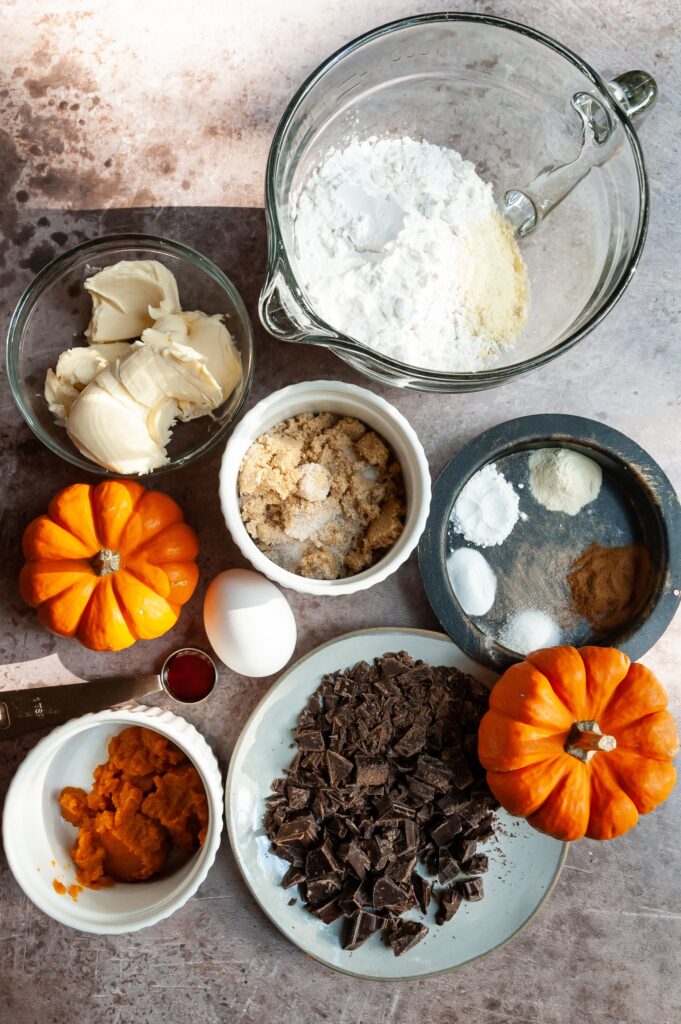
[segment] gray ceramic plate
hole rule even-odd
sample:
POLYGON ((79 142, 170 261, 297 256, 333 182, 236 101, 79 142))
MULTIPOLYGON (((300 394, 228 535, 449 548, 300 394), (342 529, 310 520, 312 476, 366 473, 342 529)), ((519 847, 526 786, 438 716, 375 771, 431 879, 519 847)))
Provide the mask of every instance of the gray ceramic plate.
MULTIPOLYGON (((231 845, 242 875, 258 903, 275 925, 299 948, 327 966, 350 975, 375 980, 416 979, 446 971, 486 954, 511 938, 533 917, 555 884, 566 856, 567 846, 535 831, 525 822, 500 812, 498 836, 480 848, 490 857, 490 869, 485 878, 485 898, 480 903, 464 904, 451 922, 439 928, 434 922, 435 900, 431 904, 426 921, 431 931, 417 947, 398 958, 375 936, 354 953, 343 950, 339 944, 340 921, 328 927, 303 909, 299 898, 294 906, 287 905, 296 891, 282 889, 279 883, 289 865, 269 852, 269 842, 261 824, 270 785, 291 762, 293 734, 299 712, 326 673, 393 651, 403 650, 434 665, 453 665, 491 685, 497 677, 470 660, 443 634, 419 630, 379 628, 347 634, 310 652, 289 669, 261 701, 241 733, 231 760, 226 787, 226 818, 231 845)), ((422 917, 413 910, 409 916, 422 917)))

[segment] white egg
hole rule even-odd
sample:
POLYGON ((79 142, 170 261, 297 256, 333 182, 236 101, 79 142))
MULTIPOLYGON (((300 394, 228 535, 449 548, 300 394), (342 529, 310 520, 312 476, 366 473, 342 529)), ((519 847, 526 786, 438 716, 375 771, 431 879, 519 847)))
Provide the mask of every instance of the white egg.
POLYGON ((297 630, 293 612, 280 590, 264 576, 249 570, 231 569, 221 573, 209 584, 204 603, 204 627, 211 645, 224 664, 237 673, 252 677, 268 676, 280 670, 290 659, 295 647, 297 630))

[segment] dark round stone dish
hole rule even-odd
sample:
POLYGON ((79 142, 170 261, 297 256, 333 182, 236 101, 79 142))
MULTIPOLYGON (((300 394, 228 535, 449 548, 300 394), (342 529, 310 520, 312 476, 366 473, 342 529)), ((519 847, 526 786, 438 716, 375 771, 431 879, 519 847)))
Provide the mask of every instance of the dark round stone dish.
POLYGON ((563 643, 616 646, 635 660, 644 655, 663 634, 679 606, 681 595, 681 507, 670 481, 654 460, 631 439, 603 423, 575 416, 554 414, 523 417, 494 426, 471 441, 452 458, 434 484, 429 518, 419 546, 420 571, 431 606, 447 633, 471 658, 500 672, 523 656, 500 643, 499 634, 508 616, 529 607, 544 609, 560 623, 563 643), (480 468, 492 462, 515 487, 526 519, 519 519, 509 537, 501 545, 480 549, 497 576, 496 602, 486 615, 472 617, 465 613, 454 594, 445 562, 453 547, 471 546, 449 526, 452 507, 463 486, 480 468), (653 566, 636 612, 618 631, 598 632, 572 611, 566 576, 573 562, 593 541, 606 547, 642 544, 647 548, 653 566), (532 497, 529 486, 528 453, 547 447, 568 447, 598 462, 603 471, 603 481, 598 498, 574 516, 548 511, 532 497))

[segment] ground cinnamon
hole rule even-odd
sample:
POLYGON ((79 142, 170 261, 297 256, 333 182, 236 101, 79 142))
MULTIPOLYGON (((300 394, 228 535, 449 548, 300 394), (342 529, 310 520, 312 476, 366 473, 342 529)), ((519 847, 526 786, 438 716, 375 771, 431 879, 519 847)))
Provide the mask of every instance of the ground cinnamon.
POLYGON ((631 545, 616 547, 605 547, 593 541, 573 563, 567 578, 570 589, 574 611, 581 617, 587 620, 596 632, 605 633, 615 631, 630 622, 640 610, 650 589, 652 565, 649 553, 643 545, 631 545))

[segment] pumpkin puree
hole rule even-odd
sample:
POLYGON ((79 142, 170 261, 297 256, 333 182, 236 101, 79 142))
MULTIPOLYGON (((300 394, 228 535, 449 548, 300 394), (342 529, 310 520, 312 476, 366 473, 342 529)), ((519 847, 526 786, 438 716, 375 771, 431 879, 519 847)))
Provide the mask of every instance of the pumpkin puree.
POLYGON ((77 867, 77 878, 82 885, 93 888, 112 885, 116 881, 129 882, 147 879, 163 870, 174 846, 181 854, 190 855, 205 841, 208 817, 207 799, 199 774, 183 752, 177 746, 155 731, 138 727, 129 727, 111 739, 108 748, 108 761, 98 766, 93 773, 93 787, 88 794, 82 788, 66 787, 60 793, 59 802, 63 819, 80 829, 70 856, 77 867))

